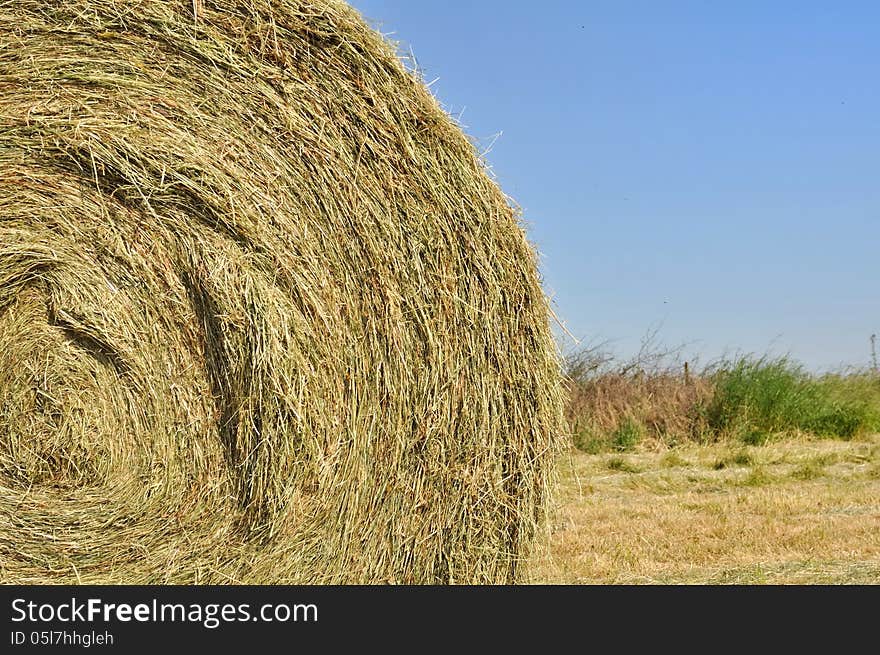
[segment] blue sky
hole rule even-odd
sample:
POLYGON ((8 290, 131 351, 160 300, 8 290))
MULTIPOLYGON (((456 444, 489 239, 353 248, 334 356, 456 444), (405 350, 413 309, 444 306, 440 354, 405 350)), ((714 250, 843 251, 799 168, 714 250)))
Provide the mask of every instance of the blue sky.
POLYGON ((412 49, 436 96, 483 147, 493 146, 487 157, 502 188, 522 207, 531 239, 541 253, 545 286, 569 331, 588 342, 607 341, 620 356, 630 356, 651 328, 666 345, 688 344, 688 351, 707 359, 733 351, 789 353, 815 370, 869 364, 869 336, 880 329, 880 5, 867 1, 690 2, 459 0, 353 0, 353 4, 380 30, 412 49))

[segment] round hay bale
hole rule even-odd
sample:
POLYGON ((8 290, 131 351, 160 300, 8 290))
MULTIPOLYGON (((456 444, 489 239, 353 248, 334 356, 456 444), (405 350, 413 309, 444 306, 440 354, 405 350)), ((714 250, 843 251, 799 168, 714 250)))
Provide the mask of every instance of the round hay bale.
POLYGON ((0 3, 0 578, 3 582, 168 583, 474 583, 515 581, 541 519, 555 437, 561 430, 558 364, 534 257, 515 212, 489 177, 471 144, 387 43, 343 1, 197 0, 13 0, 0 3))

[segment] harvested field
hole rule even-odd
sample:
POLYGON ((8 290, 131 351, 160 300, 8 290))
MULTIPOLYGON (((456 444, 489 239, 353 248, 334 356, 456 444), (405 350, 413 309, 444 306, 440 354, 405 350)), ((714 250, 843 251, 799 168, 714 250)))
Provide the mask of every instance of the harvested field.
POLYGON ((880 436, 868 436, 851 441, 803 439, 787 439, 756 447, 733 444, 687 445, 657 452, 591 455, 574 451, 562 459, 559 504, 545 549, 532 562, 532 578, 535 582, 581 584, 880 584, 880 436))

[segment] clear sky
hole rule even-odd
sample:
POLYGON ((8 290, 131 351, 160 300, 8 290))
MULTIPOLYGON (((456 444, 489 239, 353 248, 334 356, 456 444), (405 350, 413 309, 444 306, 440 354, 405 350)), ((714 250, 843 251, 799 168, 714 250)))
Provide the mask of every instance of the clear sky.
POLYGON ((659 326, 659 337, 666 345, 690 344, 689 350, 708 359, 732 351, 789 353, 815 370, 869 364, 869 335, 880 330, 880 7, 876 1, 656 1, 352 0, 373 25, 413 51, 437 98, 485 148, 495 143, 487 157, 503 189, 523 208, 531 239, 541 253, 544 283, 569 331, 590 343, 608 340, 620 356, 632 355, 646 331, 659 326))

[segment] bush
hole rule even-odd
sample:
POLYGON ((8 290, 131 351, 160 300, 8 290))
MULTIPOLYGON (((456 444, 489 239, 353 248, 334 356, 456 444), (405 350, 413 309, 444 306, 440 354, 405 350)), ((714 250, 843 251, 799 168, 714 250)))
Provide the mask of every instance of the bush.
POLYGON ((857 434, 877 427, 876 403, 872 403, 861 382, 857 386, 851 376, 831 375, 817 378, 809 374, 798 364, 786 357, 774 359, 742 357, 732 362, 722 362, 716 366, 711 376, 714 383, 714 393, 704 410, 707 424, 711 430, 719 434, 735 435, 745 442, 754 445, 765 443, 773 433, 799 431, 807 432, 820 436, 851 438, 857 434))

